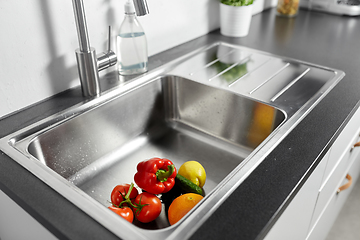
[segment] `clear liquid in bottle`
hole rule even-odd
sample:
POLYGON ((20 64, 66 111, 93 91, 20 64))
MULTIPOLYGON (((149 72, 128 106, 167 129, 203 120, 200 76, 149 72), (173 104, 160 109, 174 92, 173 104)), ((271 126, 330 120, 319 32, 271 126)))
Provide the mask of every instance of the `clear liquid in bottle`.
POLYGON ((118 54, 118 70, 121 75, 129 75, 143 73, 147 71, 148 58, 147 53, 147 44, 146 37, 144 32, 137 32, 133 33, 120 33, 117 37, 117 49, 122 49, 118 54))

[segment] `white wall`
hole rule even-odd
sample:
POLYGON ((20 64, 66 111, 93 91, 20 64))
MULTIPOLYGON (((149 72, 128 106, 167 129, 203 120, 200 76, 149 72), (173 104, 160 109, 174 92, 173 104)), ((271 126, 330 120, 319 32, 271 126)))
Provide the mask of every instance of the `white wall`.
MULTIPOLYGON (((72 0, 12 0, 0 2, 0 90, 0 118, 12 112, 34 103, 79 84, 74 50, 78 47, 78 43, 72 5, 72 0)), ((150 14, 139 19, 146 33, 148 41, 149 55, 153 55, 160 52, 205 34, 219 26, 218 0, 147 0, 150 14)), ((126 0, 94 0, 88 1, 84 0, 91 47, 95 47, 98 53, 106 49, 107 26, 111 25, 115 35, 123 19, 123 6, 126 0)))

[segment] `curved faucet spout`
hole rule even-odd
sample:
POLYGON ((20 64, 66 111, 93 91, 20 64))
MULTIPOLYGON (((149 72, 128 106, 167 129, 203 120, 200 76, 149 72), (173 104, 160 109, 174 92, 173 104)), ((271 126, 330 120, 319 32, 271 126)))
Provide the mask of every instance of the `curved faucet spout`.
POLYGON ((147 5, 147 1, 145 0, 133 0, 136 13, 137 16, 143 16, 149 14, 148 6, 147 5))

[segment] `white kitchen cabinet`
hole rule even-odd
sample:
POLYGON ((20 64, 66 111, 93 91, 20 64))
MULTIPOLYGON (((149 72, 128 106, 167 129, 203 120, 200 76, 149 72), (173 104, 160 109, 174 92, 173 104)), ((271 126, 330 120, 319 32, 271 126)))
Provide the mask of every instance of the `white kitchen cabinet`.
MULTIPOLYGON (((325 239, 335 221, 351 191, 353 187, 352 184, 349 188, 337 194, 337 188, 334 189, 330 199, 322 210, 319 216, 316 220, 308 235, 307 240, 320 240, 325 239)), ((346 173, 352 176, 352 181, 356 182, 358 176, 360 171, 360 154, 356 154, 357 160, 356 162, 355 160, 346 173)), ((338 186, 342 186, 349 181, 344 177, 338 184, 338 186)), ((316 208, 323 207, 317 205, 316 208)))
POLYGON ((319 191, 318 198, 310 226, 310 230, 307 239, 310 240, 320 240, 325 238, 330 230, 353 187, 350 183, 356 181, 360 173, 360 147, 353 147, 355 143, 360 142, 360 110, 359 108, 352 118, 338 137, 330 151, 330 154, 322 185, 319 191), (337 192, 341 186, 347 186, 348 188, 340 192, 337 192))
POLYGON ((324 180, 323 183, 329 180, 330 176, 336 169, 340 163, 345 158, 349 158, 344 155, 350 155, 354 153, 350 150, 354 143, 358 141, 360 129, 360 107, 355 113, 346 126, 335 141, 331 148, 331 155, 328 161, 326 169, 324 176, 324 180))
POLYGON ((341 209, 352 189, 351 185, 346 189, 338 193, 338 189, 342 186, 349 186, 347 178, 351 178, 355 183, 360 173, 360 147, 353 147, 355 143, 360 142, 360 107, 341 132, 330 149, 289 205, 265 238, 266 240, 270 240, 274 239, 279 240, 295 239, 304 240, 320 240, 325 239, 341 209))
POLYGON ((265 238, 265 240, 289 240, 287 239, 296 240, 304 240, 306 237, 308 232, 309 226, 313 212, 315 206, 318 193, 326 166, 327 159, 329 156, 328 152, 323 158, 322 160, 299 191, 281 216, 269 232, 265 238))
POLYGON ((0 239, 3 240, 26 239, 31 240, 41 240, 39 239, 53 240, 57 239, 57 238, 25 211, 3 192, 0 189, 0 239))

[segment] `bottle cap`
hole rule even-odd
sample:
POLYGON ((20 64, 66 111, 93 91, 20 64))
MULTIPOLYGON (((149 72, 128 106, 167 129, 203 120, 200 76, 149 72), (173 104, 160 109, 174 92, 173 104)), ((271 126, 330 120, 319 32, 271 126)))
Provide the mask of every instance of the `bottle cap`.
POLYGON ((126 13, 130 14, 135 13, 135 10, 133 4, 129 1, 127 1, 124 6, 125 12, 126 13))

